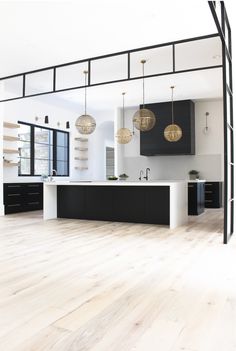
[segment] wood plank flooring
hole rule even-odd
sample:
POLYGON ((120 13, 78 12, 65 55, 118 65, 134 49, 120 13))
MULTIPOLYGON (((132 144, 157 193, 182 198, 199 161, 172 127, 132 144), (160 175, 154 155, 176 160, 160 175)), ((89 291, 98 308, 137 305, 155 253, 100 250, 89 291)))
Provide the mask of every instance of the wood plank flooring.
POLYGON ((236 238, 232 238, 229 245, 222 245, 222 210, 208 210, 201 216, 191 217, 188 225, 171 231, 166 227, 153 225, 57 219, 59 220, 43 221, 41 212, 36 212, 0 217, 0 350, 7 351, 155 351, 236 351, 236 238))

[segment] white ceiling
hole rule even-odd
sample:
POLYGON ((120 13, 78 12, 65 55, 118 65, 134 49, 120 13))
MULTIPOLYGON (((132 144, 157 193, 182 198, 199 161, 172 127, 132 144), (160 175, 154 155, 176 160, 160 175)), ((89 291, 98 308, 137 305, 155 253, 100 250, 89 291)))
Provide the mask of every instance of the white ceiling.
MULTIPOLYGON (((1 51, 5 55, 0 55, 0 76, 4 76, 81 59, 124 50, 209 34, 215 33, 216 29, 208 5, 207 1, 192 1, 186 0, 175 2, 171 0, 160 1, 154 0, 112 0, 32 1, 0 1, 0 17, 1 51)), ((222 96, 221 85, 221 74, 220 70, 205 71, 147 79, 146 86, 146 102, 166 101, 170 99, 170 85, 176 85, 175 94, 176 99, 194 99, 217 98, 222 96)), ((126 104, 132 106, 138 105, 141 101, 141 80, 90 88, 88 94, 88 99, 91 109, 98 109, 111 108, 121 104, 121 91, 127 91, 126 104)), ((213 46, 204 43, 196 55, 190 44, 179 53, 179 69, 185 68, 187 64, 198 60, 199 64, 220 64, 221 58, 214 59, 213 56, 218 55, 220 51, 219 41, 213 40, 213 46)), ((72 104, 83 104, 83 89, 56 94, 55 97, 72 104)), ((157 54, 148 56, 147 73, 152 70, 152 64, 168 64, 164 57, 157 54), (160 61, 154 61, 159 55, 160 61)), ((134 75, 140 75, 140 59, 143 53, 134 56, 134 75)), ((46 75, 38 81, 42 89, 49 81, 46 75)), ((102 70, 100 66, 97 70, 101 75, 102 70)), ((68 77, 73 77, 74 71, 68 77)))
POLYGON ((119 51, 191 37, 214 33, 216 29, 209 9, 207 1, 195 1, 183 0, 179 1, 167 0, 134 0, 95 0, 33 1, 0 1, 0 20, 1 48, 0 63, 0 76, 4 76, 43 67, 119 51))

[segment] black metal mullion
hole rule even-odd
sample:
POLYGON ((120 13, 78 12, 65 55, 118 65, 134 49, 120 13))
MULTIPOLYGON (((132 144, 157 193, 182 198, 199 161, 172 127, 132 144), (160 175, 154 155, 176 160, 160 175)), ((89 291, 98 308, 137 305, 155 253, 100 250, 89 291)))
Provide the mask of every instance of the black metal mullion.
POLYGON ((34 146, 35 140, 35 129, 33 125, 31 125, 30 128, 31 133, 30 144, 31 153, 30 168, 30 175, 33 176, 34 176, 35 162, 35 150, 34 146))
POLYGON ((129 81, 130 77, 130 52, 128 52, 127 55, 127 78, 129 81))
POLYGON ((53 92, 57 91, 56 90, 56 67, 54 67, 53 70, 53 92))
POLYGON ((53 131, 53 156, 52 169, 56 170, 57 172, 57 131, 55 131, 57 130, 53 131))
POLYGON ((22 94, 22 98, 26 97, 25 96, 25 74, 23 74, 23 81, 22 94))
POLYGON ((172 53, 173 67, 173 71, 175 74, 175 44, 173 44, 172 47, 172 53))

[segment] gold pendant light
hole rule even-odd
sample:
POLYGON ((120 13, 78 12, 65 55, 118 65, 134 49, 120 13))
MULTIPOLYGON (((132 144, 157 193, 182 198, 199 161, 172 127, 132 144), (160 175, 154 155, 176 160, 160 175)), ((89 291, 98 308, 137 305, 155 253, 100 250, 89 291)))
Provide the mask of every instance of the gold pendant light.
POLYGON ((84 115, 79 116, 76 121, 75 125, 80 134, 84 134, 87 135, 93 133, 96 127, 96 122, 94 118, 92 116, 88 115, 86 110, 87 108, 87 77, 88 71, 84 71, 83 73, 85 74, 85 111, 84 115))
POLYGON ((130 142, 132 138, 132 132, 127 128, 125 128, 125 124, 124 119, 125 119, 124 104, 124 100, 125 92, 122 93, 123 97, 123 101, 122 116, 122 128, 121 128, 118 130, 116 135, 117 141, 120 144, 126 144, 130 142))
POLYGON ((156 118, 154 114, 151 110, 145 108, 145 95, 144 76, 144 65, 146 62, 146 60, 141 60, 143 73, 143 101, 142 108, 137 111, 136 112, 133 117, 133 123, 135 127, 139 130, 144 132, 147 131, 151 130, 155 125, 156 121, 156 118))
POLYGON ((182 137, 182 130, 178 125, 174 123, 174 114, 173 103, 174 105, 173 98, 173 94, 174 86, 169 87, 172 89, 172 123, 166 127, 164 131, 164 135, 165 139, 169 142, 175 142, 179 141, 182 137))

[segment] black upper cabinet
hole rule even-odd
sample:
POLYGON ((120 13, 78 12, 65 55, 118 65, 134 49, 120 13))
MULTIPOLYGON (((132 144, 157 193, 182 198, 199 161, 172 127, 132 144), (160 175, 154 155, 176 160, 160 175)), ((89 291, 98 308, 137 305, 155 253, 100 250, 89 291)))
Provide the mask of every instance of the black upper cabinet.
POLYGON ((174 122, 180 126, 183 134, 181 139, 176 142, 168 142, 164 137, 164 130, 167 125, 171 124, 171 102, 158 103, 152 104, 146 104, 145 107, 153 111, 156 117, 156 123, 153 129, 147 132, 140 132, 140 154, 145 156, 162 155, 195 155, 195 114, 193 101, 189 100, 185 100, 183 101, 174 101, 174 122))

